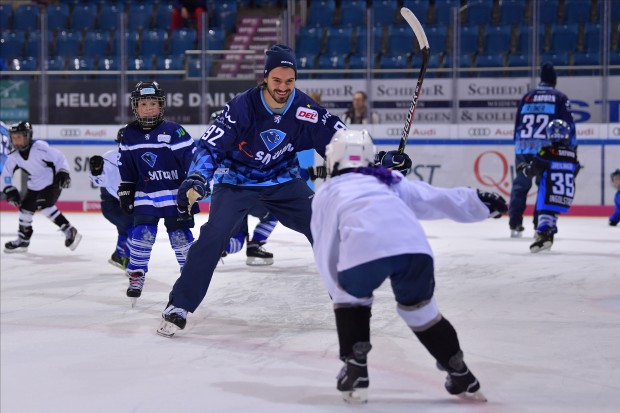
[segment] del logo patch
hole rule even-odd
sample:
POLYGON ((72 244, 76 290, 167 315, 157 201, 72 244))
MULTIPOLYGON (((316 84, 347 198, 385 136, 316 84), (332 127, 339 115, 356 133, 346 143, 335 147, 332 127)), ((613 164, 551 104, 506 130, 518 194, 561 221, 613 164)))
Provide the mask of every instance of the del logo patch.
POLYGON ((266 131, 261 132, 260 135, 262 139, 266 146, 270 151, 277 147, 284 139, 287 134, 277 129, 271 129, 266 131))
POLYGON ((312 109, 302 107, 298 107, 296 113, 296 118, 313 123, 317 123, 318 119, 318 112, 312 109))
POLYGON ((154 154, 150 152, 146 152, 140 157, 152 168, 153 168, 155 164, 157 156, 154 154))

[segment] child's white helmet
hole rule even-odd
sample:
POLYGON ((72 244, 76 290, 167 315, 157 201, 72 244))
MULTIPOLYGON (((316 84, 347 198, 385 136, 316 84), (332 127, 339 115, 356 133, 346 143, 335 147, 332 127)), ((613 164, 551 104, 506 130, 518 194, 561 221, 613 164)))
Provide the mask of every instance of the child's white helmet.
POLYGON ((331 141, 326 148, 326 161, 327 175, 332 176, 337 175, 339 171, 346 169, 360 167, 373 166, 376 150, 372 138, 367 130, 361 130, 341 129, 334 134, 331 141))

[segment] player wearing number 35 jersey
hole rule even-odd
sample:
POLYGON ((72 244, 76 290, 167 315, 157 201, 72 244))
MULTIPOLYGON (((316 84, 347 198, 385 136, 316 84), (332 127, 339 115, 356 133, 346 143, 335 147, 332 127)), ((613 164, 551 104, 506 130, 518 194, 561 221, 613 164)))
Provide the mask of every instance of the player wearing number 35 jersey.
MULTIPOLYGON (((518 105, 516 116, 514 132, 515 148, 515 166, 533 161, 535 155, 542 148, 550 144, 546 137, 546 129, 550 122, 556 119, 564 120, 570 129, 567 146, 574 149, 577 145, 574 121, 571 112, 570 101, 565 94, 556 89, 557 77, 552 63, 543 63, 541 67, 541 81, 538 87, 525 94, 518 105)), ((523 214, 525 210, 527 195, 532 185, 532 178, 519 173, 515 175, 512 187, 509 210, 509 223, 512 237, 521 237, 523 229, 523 214)), ((540 177, 536 176, 536 183, 539 183, 540 177)), ((536 228, 536 219, 534 225, 536 228)))

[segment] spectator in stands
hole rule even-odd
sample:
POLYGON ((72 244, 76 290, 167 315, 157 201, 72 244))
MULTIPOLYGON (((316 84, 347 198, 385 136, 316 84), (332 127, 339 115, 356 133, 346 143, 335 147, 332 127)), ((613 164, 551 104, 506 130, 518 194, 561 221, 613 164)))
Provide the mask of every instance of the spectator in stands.
POLYGON ((174 2, 171 26, 172 30, 177 30, 181 28, 196 28, 198 38, 201 38, 202 28, 202 21, 201 14, 206 12, 204 0, 179 0, 174 2))
POLYGON ((379 124, 380 122, 379 115, 375 112, 369 111, 367 107, 367 96, 365 92, 361 91, 356 91, 353 97, 352 106, 343 114, 343 120, 347 125, 356 124, 379 124))

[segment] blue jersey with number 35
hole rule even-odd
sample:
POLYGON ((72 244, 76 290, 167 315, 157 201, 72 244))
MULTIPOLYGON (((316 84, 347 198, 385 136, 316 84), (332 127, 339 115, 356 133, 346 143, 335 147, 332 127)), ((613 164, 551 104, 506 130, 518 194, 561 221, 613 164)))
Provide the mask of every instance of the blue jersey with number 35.
POLYGON ((347 127, 338 117, 334 116, 301 91, 294 89, 291 97, 281 113, 274 113, 264 101, 262 86, 244 92, 231 100, 198 142, 197 147, 189 173, 199 173, 209 181, 213 179, 215 184, 222 183, 243 186, 271 186, 301 177, 297 152, 314 148, 321 156, 325 157, 325 149, 336 130, 347 127))

